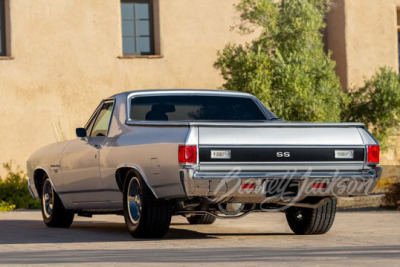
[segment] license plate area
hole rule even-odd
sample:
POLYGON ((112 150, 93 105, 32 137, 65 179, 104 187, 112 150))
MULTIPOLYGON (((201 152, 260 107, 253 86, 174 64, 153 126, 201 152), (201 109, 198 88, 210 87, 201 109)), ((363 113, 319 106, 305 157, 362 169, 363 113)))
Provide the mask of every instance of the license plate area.
POLYGON ((265 196, 268 198, 288 198, 297 197, 299 193, 300 180, 282 179, 271 179, 269 180, 265 180, 264 185, 265 183, 265 196))

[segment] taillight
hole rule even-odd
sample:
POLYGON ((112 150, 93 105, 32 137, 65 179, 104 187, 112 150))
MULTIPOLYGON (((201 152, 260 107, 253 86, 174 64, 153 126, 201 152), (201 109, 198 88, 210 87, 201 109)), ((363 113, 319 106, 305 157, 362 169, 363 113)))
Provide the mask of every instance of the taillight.
POLYGON ((241 189, 244 190, 255 190, 256 188, 256 184, 254 183, 245 183, 241 184, 241 189))
POLYGON ((197 161, 197 147, 195 146, 191 146, 181 145, 179 146, 178 157, 179 163, 196 163, 197 161))
POLYGON ((379 164, 379 157, 380 149, 379 145, 374 145, 372 146, 368 146, 368 155, 367 160, 368 164, 379 164))
POLYGON ((312 186, 313 189, 324 189, 328 186, 327 185, 326 183, 322 183, 316 182, 317 183, 313 183, 312 186))

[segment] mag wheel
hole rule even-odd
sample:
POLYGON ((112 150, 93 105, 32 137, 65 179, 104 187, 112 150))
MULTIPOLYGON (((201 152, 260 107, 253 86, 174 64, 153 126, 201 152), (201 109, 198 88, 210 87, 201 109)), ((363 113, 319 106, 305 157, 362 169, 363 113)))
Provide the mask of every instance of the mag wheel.
POLYGON ((41 201, 43 221, 49 227, 54 227, 67 228, 72 224, 74 216, 74 211, 65 209, 59 197, 55 191, 50 181, 49 177, 45 174, 42 189, 41 201))
POLYGON ((124 215, 126 226, 131 235, 136 238, 161 238, 167 233, 171 222, 172 209, 169 201, 157 199, 155 197, 141 178, 136 175, 133 171, 129 171, 126 177, 123 195, 124 215))
POLYGON ((317 208, 309 208, 291 207, 286 210, 286 217, 289 225, 293 232, 300 235, 308 235, 323 234, 329 231, 333 223, 335 217, 336 211, 336 198, 331 197, 325 204, 317 208))

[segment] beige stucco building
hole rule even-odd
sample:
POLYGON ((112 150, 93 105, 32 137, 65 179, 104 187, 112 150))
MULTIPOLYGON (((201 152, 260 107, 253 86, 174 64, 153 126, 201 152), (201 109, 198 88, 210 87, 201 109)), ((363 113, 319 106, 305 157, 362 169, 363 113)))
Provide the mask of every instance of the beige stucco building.
MULTIPOLYGON (((326 42, 327 47, 333 52, 333 58, 337 64, 336 70, 341 80, 342 85, 345 90, 351 90, 359 86, 363 85, 364 80, 371 77, 379 67, 387 66, 399 71, 400 49, 400 0, 333 0, 333 7, 327 19, 326 42)), ((400 165, 400 136, 396 136, 393 144, 393 148, 384 154, 381 161, 387 165, 400 165)))
POLYGON ((400 10, 400 0, 333 0, 333 8, 327 19, 328 27, 326 37, 327 47, 333 51, 333 58, 337 63, 337 72, 345 89, 352 89, 353 87, 362 85, 365 78, 370 78, 380 66, 389 66, 396 70, 399 70, 399 41, 398 32, 400 25, 399 8, 400 10))
MULTIPOLYGON (((0 94, 2 101, 0 123, 0 164, 12 160, 23 166, 29 154, 39 147, 55 141, 73 137, 75 127, 83 126, 101 99, 122 91, 149 88, 216 88, 223 82, 217 70, 213 68, 217 52, 230 42, 241 43, 250 40, 252 36, 242 36, 230 28, 238 22, 239 16, 234 7, 237 0, 29 0, 0 0, 0 94)), ((364 77, 369 77, 380 65, 387 65, 397 69, 399 60, 397 10, 400 5, 400 0, 335 0, 335 6, 328 18, 327 47, 333 51, 333 57, 337 62, 337 71, 345 88, 360 84, 364 77)))

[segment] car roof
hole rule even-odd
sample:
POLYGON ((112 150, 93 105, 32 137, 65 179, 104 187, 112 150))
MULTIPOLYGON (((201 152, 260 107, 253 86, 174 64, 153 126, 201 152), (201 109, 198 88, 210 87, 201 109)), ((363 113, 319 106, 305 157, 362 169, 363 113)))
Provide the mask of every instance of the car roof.
POLYGON ((197 94, 217 94, 234 95, 253 96, 250 94, 246 93, 237 91, 223 90, 198 89, 150 89, 148 90, 142 90, 128 91, 113 95, 111 98, 123 97, 127 97, 132 95, 151 94, 159 94, 157 93, 164 94, 197 94))

